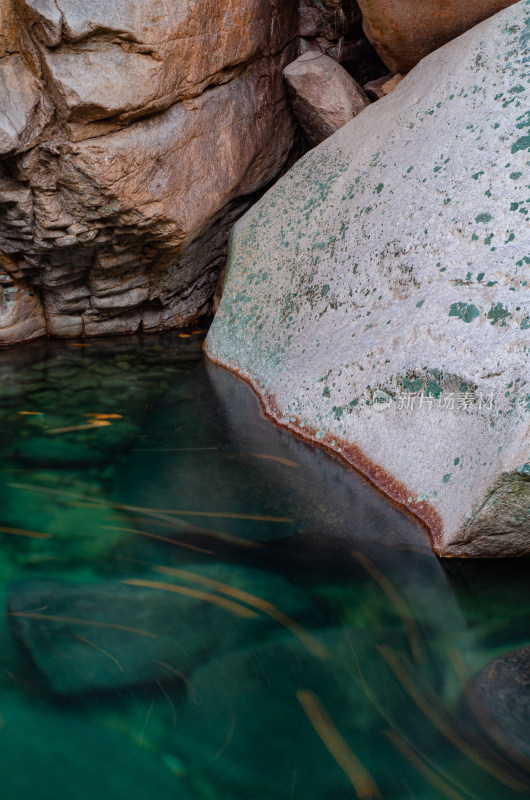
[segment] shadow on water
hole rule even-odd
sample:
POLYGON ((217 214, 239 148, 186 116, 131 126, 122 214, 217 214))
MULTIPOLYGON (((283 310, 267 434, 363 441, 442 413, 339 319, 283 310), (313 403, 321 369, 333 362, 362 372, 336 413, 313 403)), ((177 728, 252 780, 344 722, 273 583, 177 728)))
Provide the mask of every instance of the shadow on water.
POLYGON ((530 795, 528 757, 530 633, 526 562, 439 562, 430 550, 426 532, 331 455, 285 433, 266 419, 251 389, 229 373, 201 360, 201 334, 69 343, 48 342, 0 353, 0 586, 7 610, 0 627, 0 776, 5 800, 40 798, 259 800, 342 800, 352 798, 496 800, 530 795))

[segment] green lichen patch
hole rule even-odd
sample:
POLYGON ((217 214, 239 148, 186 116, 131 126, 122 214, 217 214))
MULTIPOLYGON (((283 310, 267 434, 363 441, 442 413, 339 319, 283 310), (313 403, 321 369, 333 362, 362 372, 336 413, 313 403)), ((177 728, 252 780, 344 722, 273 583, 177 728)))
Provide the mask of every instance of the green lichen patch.
POLYGON ((456 317, 467 323, 471 323, 475 319, 480 316, 480 311, 474 304, 459 302, 451 305, 449 312, 449 316, 456 317))

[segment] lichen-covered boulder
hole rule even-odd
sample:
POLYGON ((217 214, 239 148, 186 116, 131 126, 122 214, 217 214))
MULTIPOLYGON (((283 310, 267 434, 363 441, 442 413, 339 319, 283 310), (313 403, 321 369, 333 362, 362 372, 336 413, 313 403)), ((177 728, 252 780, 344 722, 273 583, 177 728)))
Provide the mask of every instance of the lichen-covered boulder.
POLYGON ((494 14, 514 3, 517 0, 421 0, 421 4, 416 0, 357 0, 363 13, 363 25, 366 34, 387 66, 395 72, 406 72, 416 65, 423 57, 494 14))
POLYGON ((253 195, 277 177, 291 155, 296 134, 281 69, 296 56, 296 0, 278 5, 271 0, 218 0, 207 4, 194 0, 96 0, 0 0, 0 344, 43 335, 76 336, 173 328, 206 311, 225 257, 229 225, 248 208, 253 195))
POLYGON ((425 59, 394 90, 304 157, 236 226, 223 298, 206 344, 209 358, 238 372, 255 386, 267 411, 281 424, 340 453, 396 501, 421 518, 430 528, 435 551, 443 555, 476 556, 518 555, 530 552, 530 343, 529 112, 528 56, 530 41, 530 0, 524 0, 485 22, 425 59))

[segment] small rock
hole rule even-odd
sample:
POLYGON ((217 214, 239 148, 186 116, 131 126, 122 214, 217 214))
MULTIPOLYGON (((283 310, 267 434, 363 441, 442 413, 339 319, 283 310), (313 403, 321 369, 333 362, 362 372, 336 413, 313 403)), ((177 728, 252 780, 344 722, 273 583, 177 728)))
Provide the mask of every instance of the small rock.
POLYGON ((314 146, 330 136, 361 112, 370 103, 362 88, 343 67, 331 58, 316 51, 308 51, 284 69, 283 73, 288 85, 294 112, 310 144, 314 146))
POLYGON ((405 76, 399 73, 394 75, 390 74, 369 82, 364 87, 364 89, 370 99, 376 101, 390 94, 403 79, 405 76))

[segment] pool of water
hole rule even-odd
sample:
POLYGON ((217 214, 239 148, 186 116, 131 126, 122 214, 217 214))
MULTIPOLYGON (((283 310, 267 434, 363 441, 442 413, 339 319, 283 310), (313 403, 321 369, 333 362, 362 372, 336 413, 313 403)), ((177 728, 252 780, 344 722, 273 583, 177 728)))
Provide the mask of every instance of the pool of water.
POLYGON ((530 712, 528 668, 523 649, 521 674, 488 674, 475 691, 474 676, 493 659, 530 644, 530 603, 527 562, 440 562, 431 552, 426 532, 331 455, 287 434, 265 419, 255 396, 242 380, 202 360, 200 330, 184 335, 64 343, 48 341, 0 352, 0 783, 3 800, 141 800, 346 800, 351 798, 499 800, 529 796, 530 712))

